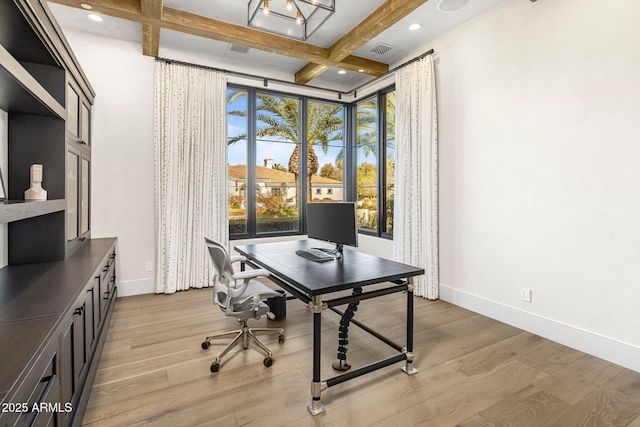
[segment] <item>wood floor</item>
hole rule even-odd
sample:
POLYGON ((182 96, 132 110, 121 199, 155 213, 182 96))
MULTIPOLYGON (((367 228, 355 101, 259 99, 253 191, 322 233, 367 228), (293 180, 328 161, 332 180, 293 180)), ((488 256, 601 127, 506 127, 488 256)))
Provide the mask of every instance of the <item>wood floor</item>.
MULTIPOLYGON (((212 303, 210 289, 184 291, 171 295, 144 295, 118 299, 83 424, 90 426, 126 426, 145 425, 178 427, 189 426, 397 426, 401 425, 478 427, 483 426, 640 426, 640 374, 444 302, 415 298, 415 345, 417 374, 409 377, 394 365, 328 389, 321 395, 328 412, 313 418, 305 408, 310 402, 312 319, 309 309, 297 300, 288 301, 286 319, 269 321, 265 318, 252 322, 254 326, 283 326, 287 340, 279 345, 277 335, 262 338, 274 353, 275 362, 271 368, 263 367, 263 355, 253 347, 243 351, 239 346, 224 358, 220 373, 210 374, 209 366, 223 345, 212 344, 210 350, 201 350, 201 342, 206 335, 237 328, 238 322, 226 317, 212 303)), ((405 294, 395 294, 363 302, 356 313, 357 319, 399 342, 404 342, 405 294)), ((349 334, 349 362, 356 367, 395 353, 391 349, 353 325, 349 334)), ((336 353, 338 315, 326 310, 323 314, 323 379, 336 375, 330 366, 336 353)))

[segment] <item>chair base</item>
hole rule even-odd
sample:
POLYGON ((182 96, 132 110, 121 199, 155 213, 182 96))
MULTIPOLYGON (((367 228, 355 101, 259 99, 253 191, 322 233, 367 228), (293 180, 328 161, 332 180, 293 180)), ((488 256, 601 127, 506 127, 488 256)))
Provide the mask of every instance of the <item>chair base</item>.
POLYGON ((266 367, 270 367, 273 362, 273 354, 268 347, 261 342, 257 337, 258 335, 277 334, 279 335, 278 339, 279 343, 283 343, 285 339, 283 328, 250 328, 247 324, 247 320, 238 320, 243 323, 241 329, 213 335, 206 337, 201 346, 205 350, 209 348, 211 340, 216 339, 233 337, 233 339, 216 358, 211 367, 211 372, 218 372, 220 368, 221 359, 233 348, 242 341, 243 349, 247 349, 249 345, 249 341, 253 341, 266 355, 263 363, 266 367))

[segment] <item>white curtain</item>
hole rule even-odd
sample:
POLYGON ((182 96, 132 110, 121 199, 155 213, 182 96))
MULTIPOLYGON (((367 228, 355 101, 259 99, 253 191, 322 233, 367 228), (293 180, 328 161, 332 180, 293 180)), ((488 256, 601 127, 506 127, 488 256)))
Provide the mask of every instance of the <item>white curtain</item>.
POLYGON ((155 193, 156 265, 155 292, 169 294, 190 288, 200 288, 213 285, 213 277, 203 237, 207 236, 228 244, 226 102, 226 76, 222 73, 195 67, 157 62, 155 86, 155 193))
POLYGON ((403 67, 396 72, 396 144, 397 156, 395 174, 394 215, 394 258, 401 262, 425 268, 425 275, 415 278, 415 295, 421 296, 431 299, 437 299, 439 294, 438 251, 438 175, 437 152, 437 116, 435 79, 432 59, 430 55, 403 67))

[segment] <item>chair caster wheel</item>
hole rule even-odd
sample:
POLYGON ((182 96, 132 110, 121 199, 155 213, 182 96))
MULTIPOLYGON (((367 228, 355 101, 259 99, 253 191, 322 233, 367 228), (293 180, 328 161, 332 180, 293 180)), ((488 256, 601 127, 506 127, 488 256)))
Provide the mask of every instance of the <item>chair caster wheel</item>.
POLYGON ((218 363, 214 362, 211 365, 210 369, 212 373, 216 373, 219 372, 220 365, 218 363))
POLYGON ((202 349, 206 350, 210 347, 210 343, 206 341, 203 341, 201 345, 202 349))
POLYGON ((263 363, 265 367, 271 367, 273 363, 273 359, 270 357, 266 357, 263 361, 263 363))
POLYGON ((279 334, 278 341, 280 343, 286 342, 285 341, 285 336, 281 334, 280 336, 279 334))

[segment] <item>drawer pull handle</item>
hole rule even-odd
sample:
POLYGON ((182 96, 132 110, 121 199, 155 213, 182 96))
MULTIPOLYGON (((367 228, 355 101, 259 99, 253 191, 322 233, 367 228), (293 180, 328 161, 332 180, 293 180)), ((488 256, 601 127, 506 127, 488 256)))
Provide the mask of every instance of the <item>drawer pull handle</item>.
POLYGON ((84 312, 84 305, 78 308, 74 311, 74 315, 82 315, 84 312))

